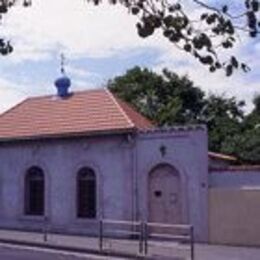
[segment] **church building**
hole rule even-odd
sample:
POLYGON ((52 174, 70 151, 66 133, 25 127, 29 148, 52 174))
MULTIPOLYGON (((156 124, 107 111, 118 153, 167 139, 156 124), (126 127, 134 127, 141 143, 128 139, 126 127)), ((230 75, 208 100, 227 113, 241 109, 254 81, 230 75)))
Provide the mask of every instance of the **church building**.
POLYGON ((177 224, 185 223, 194 225, 195 237, 198 241, 208 241, 208 152, 207 129, 202 125, 176 127, 161 129, 138 113, 128 104, 119 99, 107 89, 98 89, 79 92, 69 92, 70 80, 65 75, 55 82, 58 91, 53 95, 28 98, 0 116, 0 227, 33 230, 42 227, 47 219, 50 230, 61 232, 76 232, 86 234, 96 232, 96 223, 100 218, 107 219, 136 221, 137 220, 177 224))

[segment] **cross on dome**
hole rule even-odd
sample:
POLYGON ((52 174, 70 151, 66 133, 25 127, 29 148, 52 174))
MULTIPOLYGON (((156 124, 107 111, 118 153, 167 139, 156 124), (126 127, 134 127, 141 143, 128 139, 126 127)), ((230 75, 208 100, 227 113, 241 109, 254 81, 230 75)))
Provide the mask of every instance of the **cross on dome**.
POLYGON ((61 64, 60 62, 61 69, 60 69, 62 76, 55 80, 55 85, 57 89, 57 95, 62 98, 70 96, 69 95, 69 87, 71 86, 71 82, 70 78, 66 76, 65 69, 65 56, 62 52, 60 56, 61 58, 61 64))

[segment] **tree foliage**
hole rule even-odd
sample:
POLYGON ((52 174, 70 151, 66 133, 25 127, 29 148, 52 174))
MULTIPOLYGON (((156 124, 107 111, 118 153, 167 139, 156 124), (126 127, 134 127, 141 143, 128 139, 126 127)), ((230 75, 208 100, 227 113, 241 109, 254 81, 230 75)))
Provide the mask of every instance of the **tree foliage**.
POLYGON ((260 96, 256 97, 254 101, 254 110, 249 114, 245 116, 244 111, 245 102, 237 101, 235 97, 230 98, 212 94, 208 96, 199 88, 195 86, 191 80, 186 76, 179 76, 175 73, 168 70, 164 69, 160 75, 153 72, 145 68, 135 67, 127 71, 125 75, 116 77, 108 82, 109 89, 121 98, 130 103, 140 112, 159 126, 171 126, 181 124, 201 123, 207 125, 209 136, 209 149, 213 151, 236 155, 242 161, 250 163, 260 163, 260 96))
POLYGON ((241 123, 241 129, 239 133, 226 139, 224 143, 222 148, 225 152, 232 153, 241 158, 245 161, 251 163, 260 163, 260 94, 254 98, 254 108, 252 112, 244 117, 244 119, 241 123))
POLYGON ((187 76, 180 77, 176 74, 166 69, 163 70, 162 75, 159 75, 147 69, 142 69, 139 67, 135 67, 127 72, 125 76, 118 77, 108 82, 108 87, 120 97, 130 103, 134 105, 135 108, 148 118, 160 125, 168 125, 197 122, 198 116, 205 102, 203 98, 204 94, 200 89, 194 86, 192 81, 189 80, 187 76))
POLYGON ((244 117, 244 113, 242 109, 246 103, 242 102, 237 102, 234 97, 230 98, 227 98, 224 96, 211 95, 206 99, 206 104, 201 113, 199 122, 207 124, 209 135, 209 149, 220 152, 225 150, 224 144, 226 139, 235 135, 239 134, 241 130, 240 124, 244 117))

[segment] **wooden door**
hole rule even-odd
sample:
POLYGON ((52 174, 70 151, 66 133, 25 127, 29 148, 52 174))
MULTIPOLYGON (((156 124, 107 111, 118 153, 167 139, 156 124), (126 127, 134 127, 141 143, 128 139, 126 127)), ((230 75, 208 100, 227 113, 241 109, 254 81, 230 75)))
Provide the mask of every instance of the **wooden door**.
POLYGON ((155 168, 149 175, 149 222, 153 222, 175 224, 181 224, 181 205, 180 182, 180 178, 178 172, 173 168, 167 165, 162 165, 155 168))

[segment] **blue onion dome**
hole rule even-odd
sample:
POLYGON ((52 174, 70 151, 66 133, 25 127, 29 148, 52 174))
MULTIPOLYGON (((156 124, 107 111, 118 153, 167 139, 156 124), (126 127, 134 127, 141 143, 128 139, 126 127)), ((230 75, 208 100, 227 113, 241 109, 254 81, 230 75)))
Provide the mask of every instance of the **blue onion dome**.
POLYGON ((70 85, 71 87, 71 81, 69 77, 68 79, 68 77, 64 75, 62 76, 56 80, 55 81, 54 83, 57 88, 58 93, 56 94, 61 97, 65 97, 69 95, 69 90, 68 92, 70 85))

